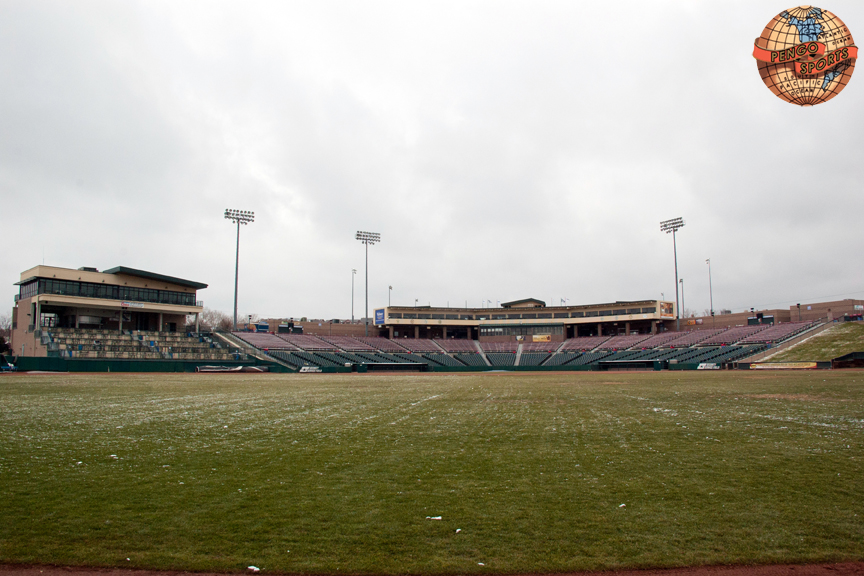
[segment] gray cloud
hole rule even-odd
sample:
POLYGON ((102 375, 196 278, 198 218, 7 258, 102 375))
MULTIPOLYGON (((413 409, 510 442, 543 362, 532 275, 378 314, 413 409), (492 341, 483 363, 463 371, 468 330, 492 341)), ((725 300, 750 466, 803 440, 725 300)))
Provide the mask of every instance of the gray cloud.
MULTIPOLYGON (((370 249, 370 306, 384 305, 391 284, 394 303, 470 304, 531 296, 580 303, 674 295, 671 238, 660 233, 658 221, 681 215, 689 222, 679 235, 679 262, 688 308, 708 307, 707 257, 713 259, 715 308, 772 305, 864 292, 856 256, 862 245, 856 215, 864 214, 859 157, 862 147, 859 79, 828 105, 803 110, 781 102, 763 86, 749 51, 753 40, 782 5, 771 2, 698 3, 671 1, 651 3, 540 2, 368 3, 56 2, 8 1, 0 5, 0 72, 7 88, 0 92, 0 186, 7 243, 13 240, 0 289, 11 300, 18 272, 42 261, 67 267, 127 265, 192 278, 212 285, 201 295, 208 306, 228 310, 232 306, 234 232, 221 215, 225 207, 256 210, 257 221, 242 230, 240 301, 244 311, 277 316, 348 317, 352 268, 358 268, 355 315, 362 309, 364 249, 352 236, 359 228, 382 232, 382 243, 370 249)), ((828 8, 864 35, 864 5, 839 0, 828 8)))

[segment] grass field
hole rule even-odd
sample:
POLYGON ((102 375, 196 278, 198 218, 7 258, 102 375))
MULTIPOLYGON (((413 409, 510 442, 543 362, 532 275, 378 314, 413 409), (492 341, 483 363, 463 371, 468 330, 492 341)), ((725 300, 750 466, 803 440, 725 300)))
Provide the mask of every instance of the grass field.
POLYGON ((769 358, 771 362, 814 361, 829 361, 850 353, 864 351, 864 324, 857 322, 851 322, 834 325, 829 329, 814 336, 769 358))
POLYGON ((741 372, 583 373, 432 375, 13 375, 0 378, 0 562, 139 567, 238 572, 252 563, 267 572, 428 574, 542 572, 625 567, 864 560, 864 372, 752 373, 741 372))

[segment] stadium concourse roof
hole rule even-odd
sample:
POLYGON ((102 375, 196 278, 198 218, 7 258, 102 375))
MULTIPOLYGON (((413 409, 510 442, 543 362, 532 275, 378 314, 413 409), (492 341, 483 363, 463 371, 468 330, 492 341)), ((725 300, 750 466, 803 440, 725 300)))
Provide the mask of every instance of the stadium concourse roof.
POLYGON ((177 285, 184 286, 196 289, 204 289, 208 287, 207 284, 179 278, 131 268, 122 266, 118 266, 102 272, 106 274, 124 275, 133 276, 170 283, 177 285))
MULTIPOLYGON (((208 287, 207 284, 179 278, 122 266, 118 266, 101 272, 102 274, 121 275, 131 276, 168 283, 188 288, 196 289, 204 289, 208 287)), ((73 269, 38 266, 21 274, 22 276, 26 273, 34 274, 21 279, 13 285, 24 285, 36 280, 42 276, 47 269, 63 270, 70 271, 73 269)), ((79 272, 100 273, 96 268, 83 267, 78 269, 79 272)))

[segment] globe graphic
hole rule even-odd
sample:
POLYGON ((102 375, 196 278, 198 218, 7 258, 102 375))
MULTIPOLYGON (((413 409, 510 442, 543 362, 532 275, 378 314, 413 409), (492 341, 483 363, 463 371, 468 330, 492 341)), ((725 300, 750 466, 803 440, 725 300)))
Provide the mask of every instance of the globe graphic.
MULTIPOLYGON (((804 43, 817 41, 826 45, 828 53, 855 44, 850 31, 840 19, 829 11, 812 6, 801 6, 782 11, 766 26, 760 37, 756 39, 756 46, 771 51, 789 49, 804 43)), ((795 62, 791 61, 772 63, 758 61, 758 67, 765 85, 778 97, 788 102, 803 106, 811 106, 828 101, 840 93, 850 81, 855 65, 855 58, 850 58, 817 74, 809 75, 796 75, 795 62)))

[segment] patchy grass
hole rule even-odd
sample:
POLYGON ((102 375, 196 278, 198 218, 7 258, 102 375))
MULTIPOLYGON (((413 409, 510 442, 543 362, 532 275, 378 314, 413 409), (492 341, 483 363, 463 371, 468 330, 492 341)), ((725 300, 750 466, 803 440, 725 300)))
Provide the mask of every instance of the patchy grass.
POLYGON ((769 361, 773 362, 814 361, 829 361, 849 353, 864 351, 864 324, 856 322, 851 322, 836 325, 790 348, 770 357, 769 361))
POLYGON ((848 372, 776 374, 670 372, 631 374, 588 373, 447 375, 21 375, 0 377, 0 562, 111 566, 238 572, 251 563, 269 572, 426 574, 558 572, 587 569, 735 563, 815 562, 864 559, 864 465, 864 373, 848 372))

